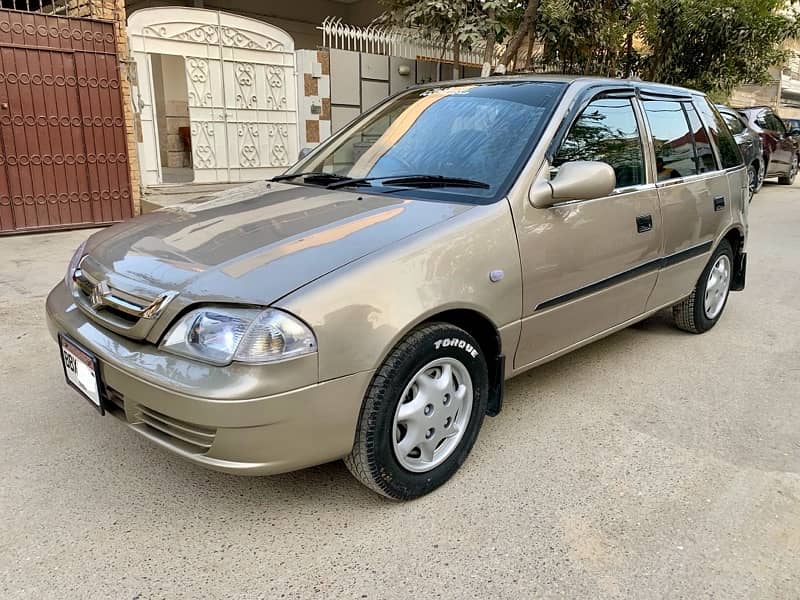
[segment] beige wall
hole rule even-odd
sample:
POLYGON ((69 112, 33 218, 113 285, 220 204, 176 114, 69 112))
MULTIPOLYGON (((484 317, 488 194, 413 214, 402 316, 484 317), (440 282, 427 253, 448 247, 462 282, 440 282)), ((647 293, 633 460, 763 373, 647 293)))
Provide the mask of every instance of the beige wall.
MULTIPOLYGON (((800 61, 797 57, 790 60, 780 68, 776 67, 770 70, 771 81, 764 86, 746 85, 734 89, 728 100, 728 104, 738 107, 761 105, 771 106, 783 118, 800 118, 800 61)), ((795 53, 795 57, 800 56, 800 40, 790 40, 785 43, 784 48, 795 53)))

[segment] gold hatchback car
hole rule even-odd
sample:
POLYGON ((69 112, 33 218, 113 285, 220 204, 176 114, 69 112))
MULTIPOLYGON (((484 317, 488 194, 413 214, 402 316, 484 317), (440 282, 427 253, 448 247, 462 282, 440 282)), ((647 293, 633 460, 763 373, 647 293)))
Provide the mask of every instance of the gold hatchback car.
POLYGON ((199 465, 235 474, 274 474, 343 458, 355 477, 372 489, 391 498, 410 499, 431 491, 452 477, 470 452, 485 416, 500 413, 504 380, 670 307, 679 328, 695 333, 707 331, 719 321, 730 291, 744 289, 748 178, 736 143, 714 106, 699 92, 643 82, 582 78, 521 76, 440 83, 404 90, 357 119, 278 178, 151 213, 92 235, 75 253, 65 277, 46 299, 49 328, 59 344, 65 378, 103 414, 109 413, 152 442, 199 465))

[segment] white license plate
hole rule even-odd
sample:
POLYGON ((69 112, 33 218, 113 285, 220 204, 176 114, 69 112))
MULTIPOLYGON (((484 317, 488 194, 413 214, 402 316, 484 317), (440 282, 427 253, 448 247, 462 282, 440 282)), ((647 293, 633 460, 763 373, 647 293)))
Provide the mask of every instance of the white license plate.
POLYGON ((95 357, 80 348, 64 336, 60 336, 60 345, 62 362, 67 382, 93 403, 102 412, 96 363, 95 357))

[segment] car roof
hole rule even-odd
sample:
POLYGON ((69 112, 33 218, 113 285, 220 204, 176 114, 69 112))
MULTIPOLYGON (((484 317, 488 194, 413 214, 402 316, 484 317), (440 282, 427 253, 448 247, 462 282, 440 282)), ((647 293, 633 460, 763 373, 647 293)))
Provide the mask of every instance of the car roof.
POLYGON ((745 112, 749 113, 758 111, 759 112, 767 110, 772 111, 771 107, 762 105, 753 106, 736 108, 734 109, 741 112, 745 112))
POLYGON ((579 84, 585 87, 596 85, 606 85, 610 87, 628 87, 650 91, 654 93, 672 93, 679 92, 685 95, 706 95, 701 92, 683 87, 632 79, 597 77, 577 75, 555 74, 532 74, 522 73, 507 75, 497 75, 486 77, 478 77, 447 81, 433 82, 418 85, 413 88, 438 87, 445 85, 456 85, 471 84, 475 85, 486 84, 529 82, 550 82, 563 83, 568 85, 579 84))

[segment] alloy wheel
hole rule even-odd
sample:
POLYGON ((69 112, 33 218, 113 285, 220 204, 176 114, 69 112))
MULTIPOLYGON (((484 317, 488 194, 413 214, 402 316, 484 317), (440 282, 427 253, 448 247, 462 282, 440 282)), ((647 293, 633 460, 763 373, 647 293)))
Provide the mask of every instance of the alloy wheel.
POLYGON ((709 272, 706 284, 704 303, 704 308, 706 317, 713 320, 719 315, 723 308, 729 292, 729 287, 731 276, 731 262, 729 258, 726 254, 721 254, 717 259, 709 272))
POLYGON ((751 164, 747 169, 748 173, 748 179, 749 183, 748 190, 748 201, 752 201, 755 194, 758 186, 758 182, 759 174, 751 164))
POLYGON ((425 472, 433 469, 445 461, 459 445, 469 422, 473 400, 473 386, 469 371, 458 359, 446 357, 429 362, 413 376, 404 391, 398 404, 393 421, 393 450, 398 461, 403 468, 413 472, 425 472))

